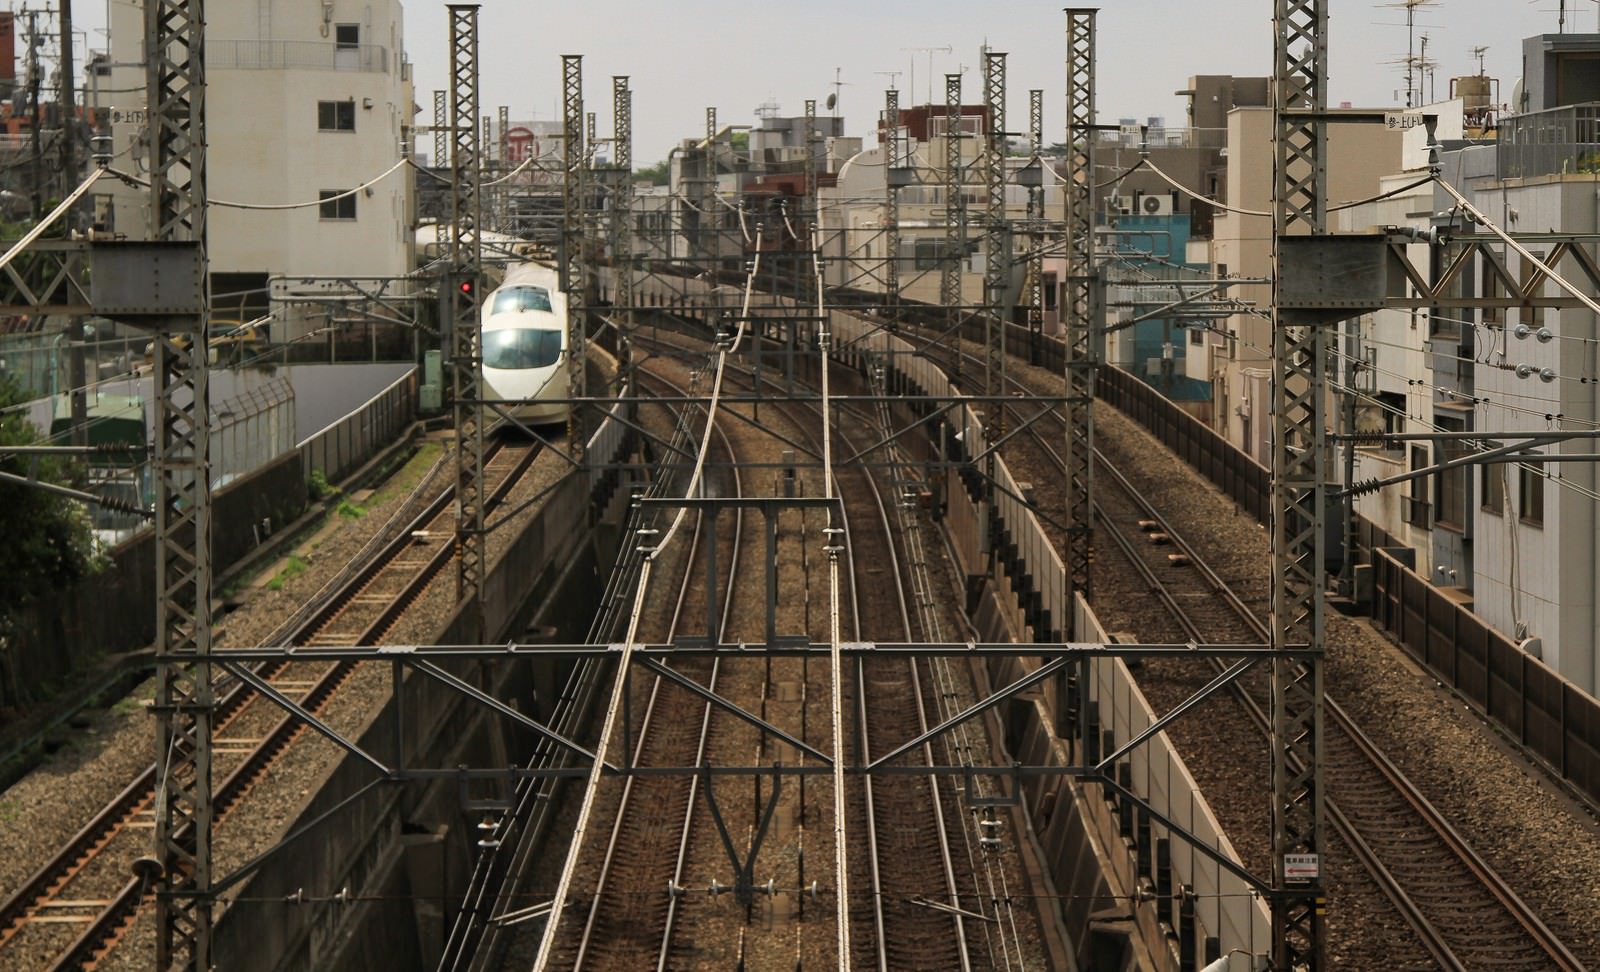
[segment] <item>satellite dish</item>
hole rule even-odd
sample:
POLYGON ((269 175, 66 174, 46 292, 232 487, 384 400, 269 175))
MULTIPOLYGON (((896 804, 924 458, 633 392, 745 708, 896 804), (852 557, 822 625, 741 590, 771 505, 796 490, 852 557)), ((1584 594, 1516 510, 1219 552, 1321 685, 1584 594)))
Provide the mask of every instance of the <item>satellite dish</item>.
POLYGON ((832 110, 836 106, 837 100, 837 94, 829 94, 826 100, 825 105, 828 110, 832 110))

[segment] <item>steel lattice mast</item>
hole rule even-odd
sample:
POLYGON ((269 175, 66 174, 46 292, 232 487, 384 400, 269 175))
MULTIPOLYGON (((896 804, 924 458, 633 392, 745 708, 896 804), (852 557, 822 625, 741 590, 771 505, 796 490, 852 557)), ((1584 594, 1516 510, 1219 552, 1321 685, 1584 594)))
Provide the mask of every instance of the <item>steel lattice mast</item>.
POLYGON ((961 288, 964 218, 964 197, 961 164, 961 74, 945 74, 946 93, 945 222, 945 248, 942 267, 940 298, 948 323, 956 325, 953 338, 950 374, 953 382, 960 384, 962 371, 959 343, 959 323, 961 319, 962 287, 961 288))
POLYGON ((479 329, 479 288, 481 273, 481 200, 479 189, 481 150, 478 125, 478 4, 449 4, 451 75, 449 94, 452 181, 450 262, 452 270, 451 335, 454 416, 457 448, 457 600, 477 600, 484 575, 483 440, 482 380, 479 329))
POLYGON ((628 76, 613 76, 614 165, 616 169, 616 178, 611 201, 612 211, 613 259, 617 272, 613 304, 618 330, 618 354, 622 369, 622 379, 625 385, 632 385, 631 333, 634 321, 633 306, 633 265, 634 259, 632 229, 633 191, 632 160, 632 100, 628 76))
MULTIPOLYGON (((561 285, 568 299, 568 350, 567 367, 570 398, 584 398, 587 393, 586 373, 587 341, 584 264, 585 149, 583 135, 585 123, 582 93, 582 55, 562 55, 563 117, 563 216, 561 285)), ((575 402, 569 412, 570 447, 574 458, 583 458, 585 421, 581 405, 575 402)))
MULTIPOLYGON (((984 311, 985 321, 985 395, 991 399, 987 406, 986 435, 990 444, 997 442, 1005 433, 1005 410, 998 398, 1004 394, 1006 373, 1005 352, 1005 295, 1010 276, 1009 227, 1006 216, 1005 174, 1006 154, 1005 112, 1006 53, 984 51, 984 80, 986 107, 986 123, 984 165, 986 187, 984 311)), ((991 461, 988 472, 994 473, 991 461)))
POLYGON ((1033 166, 1038 167, 1038 178, 1028 184, 1027 218, 1033 229, 1028 238, 1029 252, 1026 271, 1027 287, 1027 304, 1029 308, 1029 328, 1031 339, 1030 362, 1037 364, 1041 346, 1044 306, 1043 248, 1045 237, 1042 227, 1044 218, 1043 143, 1043 89, 1029 89, 1029 138, 1033 156, 1033 166))
POLYGON ((1271 608, 1272 647, 1306 643, 1313 651, 1307 663, 1278 659, 1273 664, 1273 881, 1280 893, 1272 908, 1276 968, 1319 970, 1323 965, 1323 894, 1320 876, 1289 885, 1289 861, 1316 874, 1320 868, 1324 794, 1321 775, 1324 621, 1325 410, 1328 319, 1311 315, 1294 316, 1278 309, 1284 254, 1280 239, 1291 232, 1326 234, 1326 126, 1319 116, 1327 107, 1327 0, 1275 0, 1275 86, 1273 370, 1272 512, 1270 525, 1274 580, 1271 608))
POLYGON ((163 242, 192 241, 198 248, 199 314, 165 317, 155 325, 155 393, 157 416, 156 490, 158 684, 156 694, 158 787, 155 805, 157 968, 210 969, 212 936, 212 733, 215 701, 212 688, 211 547, 211 503, 209 485, 209 395, 207 361, 206 208, 204 0, 146 0, 144 30, 149 128, 151 239, 163 242))
POLYGON ((884 129, 885 133, 885 204, 883 224, 885 233, 885 299, 890 308, 895 308, 899 302, 899 257, 900 245, 899 222, 899 183, 896 172, 903 164, 899 156, 900 140, 898 133, 900 123, 899 92, 892 88, 885 91, 884 129))
POLYGON ((1066 568, 1069 590, 1089 594, 1092 553, 1093 469, 1094 430, 1093 405, 1098 360, 1099 284, 1095 261, 1093 189, 1094 93, 1094 53, 1096 8, 1068 8, 1067 13, 1067 141, 1064 198, 1067 259, 1066 288, 1062 303, 1065 328, 1066 434, 1065 453, 1068 494, 1066 568))
POLYGON ((433 90, 433 123, 432 127, 433 143, 433 156, 430 161, 434 168, 443 168, 447 163, 450 143, 449 132, 449 124, 448 91, 441 89, 433 90))

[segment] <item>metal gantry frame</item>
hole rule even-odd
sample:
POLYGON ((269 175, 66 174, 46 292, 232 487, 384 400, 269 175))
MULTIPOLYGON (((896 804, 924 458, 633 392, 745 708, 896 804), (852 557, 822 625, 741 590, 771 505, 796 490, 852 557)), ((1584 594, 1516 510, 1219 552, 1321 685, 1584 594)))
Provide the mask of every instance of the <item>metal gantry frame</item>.
POLYGON ((212 734, 215 705, 212 683, 212 620, 211 505, 209 477, 209 397, 207 361, 206 206, 204 0, 146 0, 144 27, 149 132, 151 239, 163 242, 192 241, 198 248, 200 313, 167 317, 155 325, 157 608, 156 650, 158 665, 154 713, 157 719, 154 853, 156 883, 156 968, 206 970, 211 967, 213 830, 212 734))
POLYGON ((1305 660, 1276 659, 1272 671, 1273 884, 1279 891, 1272 903, 1274 963, 1277 968, 1318 970, 1324 966, 1324 891, 1320 874, 1324 807, 1322 771, 1324 614, 1325 422, 1328 337, 1333 319, 1319 315, 1286 313, 1279 305, 1286 263, 1282 239, 1292 232, 1326 234, 1326 121, 1312 116, 1327 109, 1327 0, 1274 0, 1275 114, 1273 220, 1273 437, 1271 445, 1271 540, 1273 579, 1270 615, 1271 643, 1276 649, 1303 642, 1311 649, 1305 660))
MULTIPOLYGON (((568 299, 568 339, 567 368, 570 398, 586 398, 587 315, 584 261, 586 190, 586 156, 583 136, 585 123, 582 90, 582 55, 562 55, 563 127, 563 228, 561 246, 561 285, 568 299)), ((574 458, 583 461, 585 418, 580 406, 574 406, 569 413, 569 435, 574 458)))
MULTIPOLYGON (((1006 54, 985 50, 984 55, 984 86, 986 103, 984 169, 986 182, 984 310, 985 324, 985 395, 998 398, 1004 394, 1006 378, 1006 324, 1008 316, 1005 298, 1011 274, 1010 226, 1006 213, 1006 132, 1005 128, 1006 54)), ((997 400, 991 407, 984 427, 989 444, 997 443, 1005 434, 1005 407, 997 400)))
POLYGON ((482 209, 479 190, 481 154, 479 128, 478 4, 452 4, 448 6, 451 67, 450 110, 451 168, 452 172, 450 261, 452 280, 450 301, 453 399, 457 455, 457 599, 477 601, 485 570, 482 371, 479 323, 482 209))
POLYGON ((1066 406, 1067 546, 1064 556, 1069 591, 1090 592, 1093 531, 1093 463, 1094 433, 1093 410, 1098 355, 1101 300, 1095 257, 1093 187, 1094 98, 1095 78, 1094 52, 1096 8, 1067 8, 1067 137, 1064 205, 1067 262, 1066 289, 1060 306, 1064 315, 1066 406))

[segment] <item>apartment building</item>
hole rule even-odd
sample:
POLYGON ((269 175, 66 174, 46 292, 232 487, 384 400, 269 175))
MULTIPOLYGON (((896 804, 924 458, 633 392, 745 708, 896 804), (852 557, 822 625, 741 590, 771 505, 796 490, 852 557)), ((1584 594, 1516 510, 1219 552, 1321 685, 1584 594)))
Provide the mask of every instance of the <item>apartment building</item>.
MULTIPOLYGON (((219 313, 237 303, 241 316, 261 307, 268 277, 394 276, 411 269, 413 225, 410 172, 403 165, 414 117, 410 67, 404 55, 403 12, 399 0, 253 0, 209 6, 206 23, 208 235, 214 305, 219 313)), ((144 107, 143 3, 121 3, 111 6, 109 77, 98 77, 95 92, 111 121, 116 167, 142 176, 149 155, 144 107)), ((136 238, 148 232, 148 193, 118 186, 108 199, 115 231, 136 238)))

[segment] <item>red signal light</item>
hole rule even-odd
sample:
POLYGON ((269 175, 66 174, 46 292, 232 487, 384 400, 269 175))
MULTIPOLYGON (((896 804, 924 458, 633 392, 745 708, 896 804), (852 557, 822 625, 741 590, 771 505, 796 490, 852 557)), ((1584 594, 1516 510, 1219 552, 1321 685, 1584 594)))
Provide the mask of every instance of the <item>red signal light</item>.
POLYGON ((469 279, 464 279, 459 282, 459 292, 465 296, 471 296, 475 290, 475 282, 469 279))

